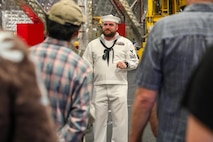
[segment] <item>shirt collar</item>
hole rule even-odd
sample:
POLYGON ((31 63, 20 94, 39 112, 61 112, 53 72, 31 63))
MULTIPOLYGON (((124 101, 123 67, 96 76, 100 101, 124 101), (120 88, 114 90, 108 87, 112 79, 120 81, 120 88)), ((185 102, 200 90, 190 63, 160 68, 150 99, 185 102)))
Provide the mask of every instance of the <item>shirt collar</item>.
POLYGON ((184 9, 184 12, 213 12, 213 3, 197 3, 189 5, 184 9))
MULTIPOLYGON (((112 40, 114 41, 120 37, 119 33, 117 32, 116 31, 115 38, 112 40)), ((103 33, 100 37, 100 40, 104 42, 105 43, 104 37, 103 33)))
POLYGON ((60 46, 69 47, 70 47, 70 42, 63 40, 59 40, 55 38, 50 37, 46 37, 46 40, 45 38, 44 43, 53 44, 60 46))

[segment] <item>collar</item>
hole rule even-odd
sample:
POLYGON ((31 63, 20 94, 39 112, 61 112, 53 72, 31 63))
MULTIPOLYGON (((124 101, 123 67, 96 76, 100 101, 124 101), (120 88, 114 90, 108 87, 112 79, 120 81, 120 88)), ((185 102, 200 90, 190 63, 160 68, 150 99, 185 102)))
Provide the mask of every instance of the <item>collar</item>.
POLYGON ((49 37, 50 36, 46 37, 46 40, 45 38, 44 43, 53 44, 60 46, 69 47, 70 47, 70 42, 63 40, 59 40, 55 38, 49 37))
MULTIPOLYGON (((114 41, 118 39, 119 37, 120 39, 120 36, 118 32, 116 32, 115 37, 113 40, 114 41)), ((104 36, 102 33, 101 36, 99 38, 105 45, 105 41, 104 36)))
POLYGON ((197 3, 189 5, 184 9, 184 12, 213 12, 213 3, 197 3))

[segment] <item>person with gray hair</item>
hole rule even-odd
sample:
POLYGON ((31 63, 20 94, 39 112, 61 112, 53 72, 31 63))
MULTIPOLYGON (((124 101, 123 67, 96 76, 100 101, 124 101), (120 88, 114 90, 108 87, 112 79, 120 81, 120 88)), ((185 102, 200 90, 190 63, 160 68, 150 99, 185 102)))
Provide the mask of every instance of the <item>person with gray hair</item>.
POLYGON ((135 52, 134 46, 131 41, 124 37, 119 35, 118 31, 118 24, 121 18, 111 15, 107 15, 102 17, 102 29, 103 34, 89 43, 84 53, 83 58, 87 60, 90 64, 93 69, 94 81, 94 89, 93 100, 95 111, 94 134, 94 142, 106 142, 108 111, 109 108, 111 111, 113 129, 112 136, 112 141, 117 142, 128 142, 128 121, 127 98, 127 91, 128 87, 127 76, 127 71, 129 70, 136 69, 138 64, 138 60, 137 56, 135 52))
POLYGON ((186 127, 187 123, 186 119, 188 114, 186 110, 182 108, 180 103, 186 88, 187 81, 190 76, 199 63, 206 50, 213 42, 213 0, 187 0, 187 5, 182 12, 162 18, 157 22, 149 33, 145 49, 143 53, 143 56, 137 71, 136 77, 137 87, 132 111, 130 137, 129 142, 140 142, 147 123, 150 117, 151 111, 156 101, 157 104, 157 115, 158 121, 157 138, 157 142, 185 142, 186 127))
POLYGON ((87 126, 89 116, 89 112, 90 98, 92 91, 92 71, 89 64, 82 58, 70 49, 72 39, 76 37, 82 24, 85 22, 85 17, 82 12, 80 8, 74 1, 70 0, 60 0, 53 5, 50 9, 47 14, 47 36, 45 40, 41 43, 30 48, 30 49, 39 63, 39 66, 48 94, 53 113, 52 114, 56 128, 58 137, 60 142, 78 142, 82 139, 83 133, 87 126))

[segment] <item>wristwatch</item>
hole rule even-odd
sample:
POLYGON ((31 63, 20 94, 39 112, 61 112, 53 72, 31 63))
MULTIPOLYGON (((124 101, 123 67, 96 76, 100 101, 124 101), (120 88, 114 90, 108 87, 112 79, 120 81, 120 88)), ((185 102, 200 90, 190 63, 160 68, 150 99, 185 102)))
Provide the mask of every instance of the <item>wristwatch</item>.
POLYGON ((129 66, 128 62, 125 61, 124 63, 125 63, 127 67, 126 68, 130 67, 129 66))

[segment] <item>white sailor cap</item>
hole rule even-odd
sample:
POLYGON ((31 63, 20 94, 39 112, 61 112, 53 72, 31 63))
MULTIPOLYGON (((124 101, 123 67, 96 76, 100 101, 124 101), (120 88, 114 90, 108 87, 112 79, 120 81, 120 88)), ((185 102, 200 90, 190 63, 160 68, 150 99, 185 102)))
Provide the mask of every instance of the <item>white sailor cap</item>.
POLYGON ((120 18, 112 15, 110 14, 111 15, 102 16, 102 22, 106 22, 106 21, 118 23, 120 22, 120 18))

